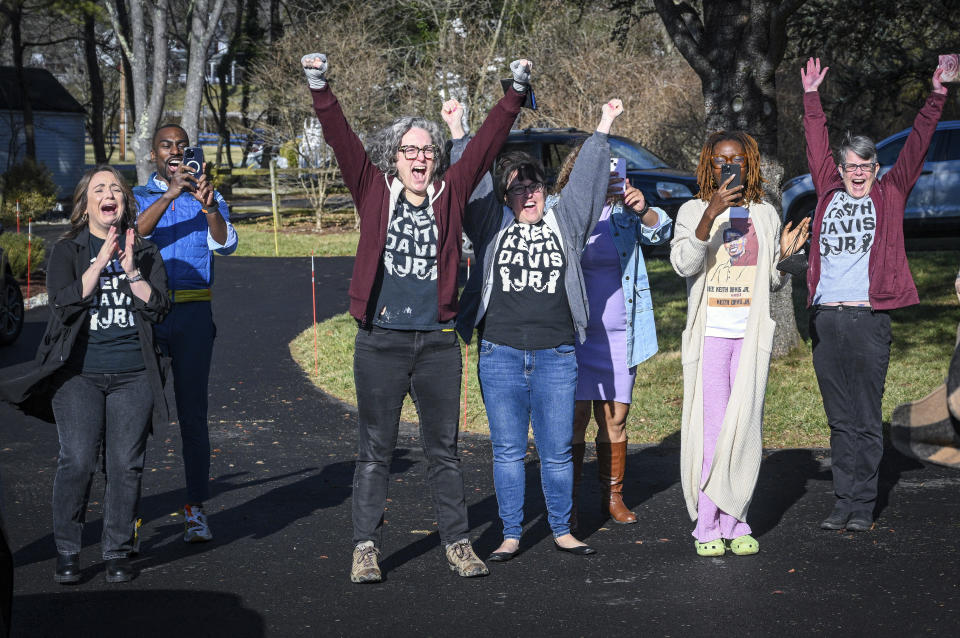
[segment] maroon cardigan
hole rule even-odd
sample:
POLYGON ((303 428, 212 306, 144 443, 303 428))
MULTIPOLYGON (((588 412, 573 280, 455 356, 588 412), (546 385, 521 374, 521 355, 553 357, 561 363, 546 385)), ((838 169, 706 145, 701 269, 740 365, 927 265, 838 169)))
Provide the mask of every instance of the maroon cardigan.
MULTIPOLYGON (((933 92, 928 98, 915 119, 912 130, 892 169, 875 182, 869 194, 876 212, 877 225, 869 257, 869 299, 872 309, 889 310, 919 303, 919 298, 905 254, 903 230, 903 218, 907 199, 922 170, 926 155, 947 97, 933 92)), ((807 305, 811 304, 819 281, 821 264, 819 246, 820 229, 825 211, 836 191, 844 188, 837 164, 831 155, 826 120, 817 91, 804 93, 804 125, 807 147, 807 159, 818 200, 811 230, 811 251, 807 276, 808 296, 807 305)))
MULTIPOLYGON (((360 235, 349 293, 351 315, 366 325, 370 319, 369 308, 380 285, 382 256, 386 241, 386 233, 390 212, 390 185, 397 177, 384 175, 369 159, 361 142, 347 122, 336 98, 328 86, 312 92, 315 110, 322 127, 325 140, 333 148, 345 183, 351 193, 360 218, 360 235)), ((493 108, 459 160, 447 170, 442 179, 434 182, 431 205, 434 212, 438 234, 438 321, 443 322, 455 319, 458 310, 457 295, 457 276, 462 250, 462 222, 465 206, 472 192, 490 168, 505 141, 525 97, 511 88, 493 108)))

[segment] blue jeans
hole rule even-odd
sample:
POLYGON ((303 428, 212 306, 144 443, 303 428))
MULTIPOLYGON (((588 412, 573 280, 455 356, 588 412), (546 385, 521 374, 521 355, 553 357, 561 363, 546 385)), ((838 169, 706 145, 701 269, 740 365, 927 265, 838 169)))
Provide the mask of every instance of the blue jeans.
POLYGON ((210 302, 174 303, 164 321, 155 325, 154 332, 156 342, 165 356, 171 357, 178 420, 182 439, 182 448, 188 503, 195 504, 203 503, 209 495, 210 444, 208 430, 208 383, 216 328, 213 321, 210 302))
POLYGON ((494 460, 494 482, 505 539, 520 539, 522 529, 525 482, 524 459, 526 454, 528 430, 532 423, 535 444, 540 458, 542 487, 546 504, 549 524, 555 538, 569 533, 569 519, 572 505, 573 469, 571 450, 577 369, 574 347, 569 345, 539 350, 521 350, 480 340, 478 374, 489 423, 494 460))
POLYGON ((64 371, 58 378, 59 386, 51 399, 59 436, 60 448, 53 492, 53 519, 56 548, 59 554, 78 554, 81 548, 81 538, 93 476, 99 465, 102 448, 105 456, 106 482, 103 511, 102 555, 105 560, 126 557, 135 549, 135 527, 141 491, 141 481, 153 402, 153 395, 146 372, 106 374, 100 373, 71 373, 64 371))

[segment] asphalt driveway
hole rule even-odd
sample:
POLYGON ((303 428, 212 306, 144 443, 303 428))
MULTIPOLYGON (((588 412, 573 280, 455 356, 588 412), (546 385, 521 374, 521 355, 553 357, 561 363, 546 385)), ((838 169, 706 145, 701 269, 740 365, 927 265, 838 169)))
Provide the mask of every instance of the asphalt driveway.
MULTIPOLYGON (((290 357, 287 343, 311 322, 310 259, 218 258, 213 308, 219 331, 211 380, 212 498, 207 505, 215 541, 190 547, 182 542, 182 470, 177 429, 169 426, 150 442, 143 494, 143 540, 136 581, 106 585, 99 557, 101 478, 95 482, 84 539, 82 584, 70 587, 55 584, 50 499, 58 446, 55 428, 0 404, 0 472, 3 478, 4 514, 15 556, 14 636, 349 636, 546 635, 763 636, 771 634, 873 636, 956 635, 960 606, 960 473, 917 463, 888 450, 881 471, 881 511, 874 531, 861 534, 819 531, 817 524, 832 506, 828 456, 821 450, 777 450, 767 453, 749 520, 762 546, 756 557, 697 558, 679 486, 677 441, 630 449, 625 496, 641 520, 633 526, 606 525, 593 505, 600 499, 595 481, 586 481, 582 503, 587 539, 599 553, 585 558, 554 552, 547 528, 535 455, 529 456, 527 518, 521 556, 507 564, 493 564, 487 579, 460 579, 447 569, 439 547, 421 449, 413 426, 404 426, 393 462, 384 547, 385 583, 358 587, 348 581, 351 550, 350 498, 356 421, 354 411, 315 390, 290 357)), ((464 434, 461 446, 475 548, 483 558, 500 542, 487 438, 464 434)), ((346 310, 351 258, 317 260, 318 317, 326 318, 346 310)), ((0 350, 0 368, 30 358, 42 331, 47 311, 29 310, 23 335, 15 347, 0 350)), ((585 476, 595 476, 596 465, 589 450, 585 476)))

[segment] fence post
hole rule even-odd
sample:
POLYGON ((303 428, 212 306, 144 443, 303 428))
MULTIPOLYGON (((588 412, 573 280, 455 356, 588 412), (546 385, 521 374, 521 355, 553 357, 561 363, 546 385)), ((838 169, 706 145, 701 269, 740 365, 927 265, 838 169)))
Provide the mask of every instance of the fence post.
POLYGON ((278 208, 278 200, 275 163, 277 161, 272 157, 269 164, 270 172, 271 194, 275 244, 275 256, 279 256, 278 239, 279 213, 278 208))

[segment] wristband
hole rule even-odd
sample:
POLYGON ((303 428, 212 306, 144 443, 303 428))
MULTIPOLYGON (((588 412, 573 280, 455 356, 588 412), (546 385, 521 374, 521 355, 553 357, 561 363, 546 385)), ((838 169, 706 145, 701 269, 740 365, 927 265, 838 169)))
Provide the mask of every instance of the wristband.
POLYGON ((218 212, 216 209, 212 211, 209 211, 204 208, 201 208, 201 211, 206 215, 210 215, 215 213, 218 212))
POLYGON ((128 283, 133 283, 141 281, 144 279, 138 267, 136 274, 132 277, 128 275, 127 278, 128 283))
POLYGON ((637 213, 638 216, 642 217, 648 212, 650 208, 649 203, 648 205, 645 201, 645 204, 643 208, 637 213))

